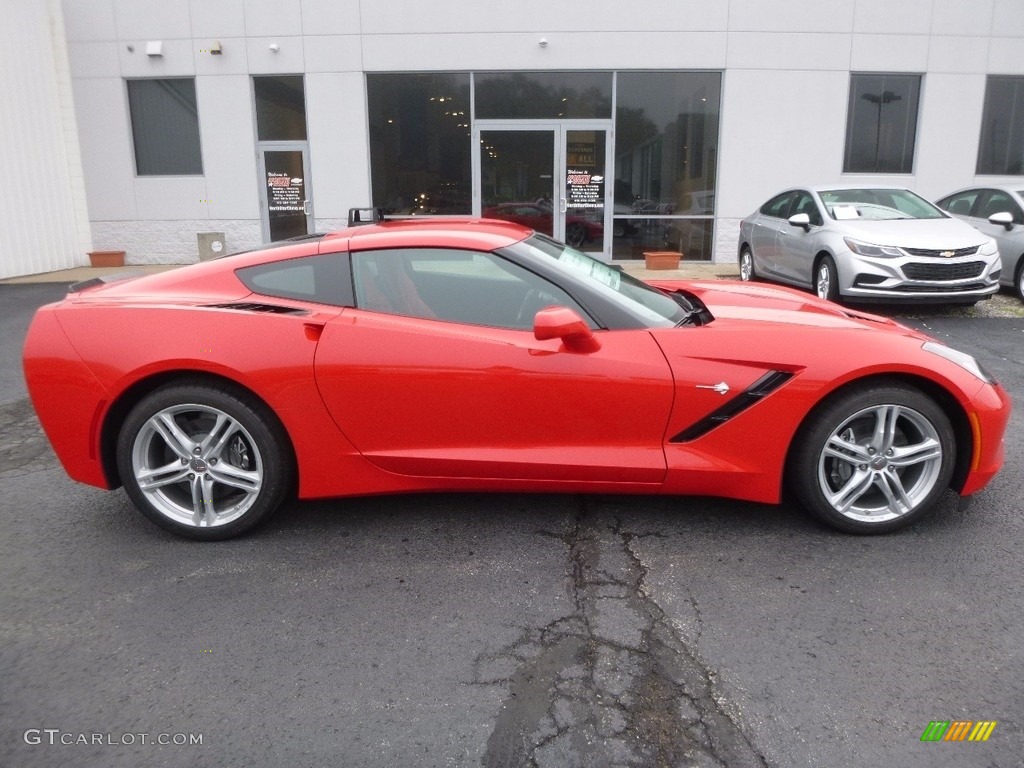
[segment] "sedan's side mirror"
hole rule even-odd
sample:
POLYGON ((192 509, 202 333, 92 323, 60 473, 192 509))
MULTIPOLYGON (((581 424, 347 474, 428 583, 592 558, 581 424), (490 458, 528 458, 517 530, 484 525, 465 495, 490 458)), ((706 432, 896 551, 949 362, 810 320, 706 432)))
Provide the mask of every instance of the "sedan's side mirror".
POLYGON ((806 213, 797 213, 787 219, 789 224, 795 227, 800 227, 807 231, 810 229, 810 216, 806 213))
POLYGON ((1014 228, 1013 216, 1010 212, 1002 211, 1004 212, 998 212, 988 217, 989 222, 995 225, 1003 225, 1008 232, 1014 228))
POLYGON ((566 307, 548 307, 537 312, 534 321, 534 335, 537 340, 561 339, 567 351, 581 353, 592 353, 600 349, 600 344, 587 324, 576 312, 566 307))

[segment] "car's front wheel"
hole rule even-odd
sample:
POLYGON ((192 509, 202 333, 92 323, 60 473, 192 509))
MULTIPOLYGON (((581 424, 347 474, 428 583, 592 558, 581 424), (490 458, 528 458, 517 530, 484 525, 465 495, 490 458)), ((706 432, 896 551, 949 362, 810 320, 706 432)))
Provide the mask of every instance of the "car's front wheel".
POLYGON ((834 262, 830 256, 824 256, 819 263, 815 272, 814 285, 816 294, 819 298, 831 301, 837 301, 839 297, 838 284, 838 277, 836 267, 834 262))
POLYGON ((752 253, 749 247, 745 246, 740 254, 739 261, 739 272, 741 280, 747 282, 757 281, 758 277, 754 265, 752 253))
POLYGON ((1018 261, 1014 285, 1015 291, 1018 297, 1022 301, 1024 301, 1024 255, 1022 255, 1018 261))
POLYGON ((121 428, 117 448, 118 469, 126 492, 143 514, 158 525, 184 537, 202 540, 228 539, 250 529, 278 508, 290 488, 294 471, 290 444, 281 425, 262 403, 240 390, 198 382, 165 386, 147 395, 130 411, 121 428))
POLYGON ((929 513, 949 485, 955 461, 956 444, 950 420, 933 399, 903 383, 879 383, 853 386, 825 402, 809 419, 797 437, 787 470, 791 489, 806 508, 830 526, 852 533, 884 533, 900 528, 929 513))

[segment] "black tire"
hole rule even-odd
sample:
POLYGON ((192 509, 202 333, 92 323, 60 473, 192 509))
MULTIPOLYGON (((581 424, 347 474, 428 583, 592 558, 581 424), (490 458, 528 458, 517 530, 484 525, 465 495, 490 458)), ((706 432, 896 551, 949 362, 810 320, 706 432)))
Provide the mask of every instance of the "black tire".
POLYGON ((143 398, 130 412, 120 428, 117 446, 117 465, 124 488, 135 505, 152 522, 183 537, 204 541, 228 539, 251 529, 277 509, 291 489, 295 472, 292 448, 282 425, 266 406, 247 393, 228 386, 197 382, 185 382, 161 387, 143 398))
POLYGON ((1024 254, 1018 260, 1018 261, 1014 283, 1014 291, 1020 301, 1024 302, 1024 254))
POLYGON ((744 246, 740 253, 738 261, 741 280, 747 282, 755 282, 759 280, 753 258, 752 252, 749 246, 744 246))
POLYGON ((818 297, 835 302, 840 300, 837 269, 833 260, 830 256, 824 256, 818 263, 814 271, 813 280, 814 291, 818 297))
POLYGON ((931 513, 949 486, 956 459, 956 444, 951 422, 936 402, 920 391, 899 382, 882 381, 849 387, 827 400, 814 411, 797 434, 787 468, 788 485, 804 507, 827 524, 842 531, 860 534, 884 533, 899 529, 931 513), (892 423, 891 438, 878 429, 892 423))
POLYGON ((583 224, 577 223, 569 225, 566 230, 566 243, 574 248, 582 245, 586 242, 587 236, 586 228, 583 224))

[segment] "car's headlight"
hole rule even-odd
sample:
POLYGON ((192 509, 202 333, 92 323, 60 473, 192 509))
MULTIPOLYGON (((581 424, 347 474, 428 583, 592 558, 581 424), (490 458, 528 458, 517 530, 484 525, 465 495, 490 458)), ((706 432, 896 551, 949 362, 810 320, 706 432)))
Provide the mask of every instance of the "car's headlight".
POLYGON ((972 356, 937 342, 928 341, 923 344, 923 349, 946 359, 966 370, 984 382, 995 385, 995 380, 972 356))
POLYGON ((880 258, 889 258, 900 257, 904 255, 898 248, 889 246, 881 246, 872 244, 847 237, 843 239, 847 246, 853 253, 864 256, 880 258))

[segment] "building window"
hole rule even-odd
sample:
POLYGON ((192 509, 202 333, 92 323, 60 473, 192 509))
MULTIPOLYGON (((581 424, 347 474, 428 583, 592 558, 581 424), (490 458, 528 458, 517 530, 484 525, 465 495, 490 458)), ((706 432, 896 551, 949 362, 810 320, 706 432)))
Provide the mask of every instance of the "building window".
POLYGON ((711 255, 720 109, 721 75, 717 72, 621 72, 616 83, 614 221, 613 258, 642 258, 644 250, 679 250, 687 259, 710 260, 711 255))
POLYGON ((203 174, 195 83, 193 78, 128 80, 127 85, 137 174, 141 176, 156 175, 199 175, 203 174))
POLYGON ((458 73, 434 73, 430 74, 370 74, 366 75, 373 205, 394 214, 468 214, 472 213, 470 99, 470 75, 458 73))
POLYGON ((303 78, 300 74, 292 76, 259 76, 253 78, 257 123, 257 133, 259 141, 305 141, 307 137, 303 78))
POLYGON ((987 80, 977 167, 977 174, 1024 175, 1024 77, 998 76, 989 76, 987 80))
POLYGON ((844 173, 912 173, 921 77, 917 75, 887 74, 851 74, 844 162, 844 173))
POLYGON ((476 73, 475 78, 475 119, 609 119, 611 115, 612 91, 612 72, 571 72, 553 71, 526 72, 510 72, 476 73))

